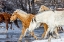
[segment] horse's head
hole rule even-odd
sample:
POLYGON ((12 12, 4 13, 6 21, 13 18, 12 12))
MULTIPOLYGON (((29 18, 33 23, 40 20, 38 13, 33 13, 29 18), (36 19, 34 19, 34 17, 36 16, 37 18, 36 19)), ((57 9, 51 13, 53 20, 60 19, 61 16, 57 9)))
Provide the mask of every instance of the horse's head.
POLYGON ((17 12, 13 12, 13 13, 10 19, 11 22, 15 21, 17 18, 17 14, 16 16, 17 12))
POLYGON ((12 21, 16 20, 18 17, 20 19, 21 16, 22 20, 21 18, 22 21, 23 19, 28 17, 30 15, 27 15, 27 13, 19 9, 16 9, 13 13, 10 19, 12 21))
POLYGON ((39 11, 37 12, 41 12, 45 11, 50 10, 49 8, 43 5, 41 5, 39 11))

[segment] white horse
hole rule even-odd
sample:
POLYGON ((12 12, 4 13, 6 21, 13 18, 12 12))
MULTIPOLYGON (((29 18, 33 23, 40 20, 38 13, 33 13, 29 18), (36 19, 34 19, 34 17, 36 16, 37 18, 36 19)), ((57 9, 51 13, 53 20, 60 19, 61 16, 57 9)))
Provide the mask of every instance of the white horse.
MULTIPOLYGON (((47 11, 40 13, 35 16, 32 20, 29 27, 29 31, 32 31, 38 27, 40 26, 37 26, 41 23, 46 23, 48 25, 48 29, 46 33, 44 38, 46 38, 48 33, 51 33, 49 34, 53 33, 56 28, 57 27, 63 25, 64 25, 64 11, 47 11)), ((59 36, 58 32, 57 34, 56 32, 57 36, 59 36)))
MULTIPOLYGON (((41 5, 38 12, 41 13, 39 12, 49 11, 53 10, 53 9, 46 7, 48 6, 42 5, 41 5)), ((62 30, 63 32, 63 27, 62 29, 60 25, 59 27, 56 27, 58 28, 54 30, 57 32, 54 32, 58 34, 58 30, 62 30)), ((61 10, 62 12, 62 9, 61 10)))

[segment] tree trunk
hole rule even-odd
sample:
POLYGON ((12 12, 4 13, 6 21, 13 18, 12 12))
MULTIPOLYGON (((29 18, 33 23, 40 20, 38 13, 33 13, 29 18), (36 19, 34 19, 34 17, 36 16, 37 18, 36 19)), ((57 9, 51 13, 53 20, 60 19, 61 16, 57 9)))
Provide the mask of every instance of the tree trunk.
POLYGON ((22 10, 27 11, 27 10, 23 5, 23 4, 22 0, 20 0, 22 10))
POLYGON ((25 6, 26 10, 24 11, 28 12, 27 7, 27 0, 25 0, 25 6))
POLYGON ((28 0, 29 9, 29 13, 31 13, 30 2, 30 0, 28 0))
POLYGON ((32 13, 35 14, 35 7, 34 0, 31 1, 32 7, 32 13))

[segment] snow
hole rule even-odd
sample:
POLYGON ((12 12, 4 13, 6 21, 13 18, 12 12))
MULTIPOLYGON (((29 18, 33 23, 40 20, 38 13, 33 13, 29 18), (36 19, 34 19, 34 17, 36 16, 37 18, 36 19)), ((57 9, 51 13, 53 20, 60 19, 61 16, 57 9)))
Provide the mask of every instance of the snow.
MULTIPOLYGON (((64 42, 64 32, 60 33, 59 33, 61 38, 56 38, 58 39, 52 38, 51 37, 51 42, 64 42)), ((40 40, 35 40, 31 42, 48 42, 48 39, 44 39, 40 40)), ((64 26, 62 26, 63 28, 64 30, 64 26)))
MULTIPOLYGON (((64 42, 64 34, 63 32, 60 36, 62 37, 57 39, 52 38, 51 41, 52 42, 64 42)), ((48 39, 42 40, 44 39, 40 40, 35 40, 31 42, 48 42, 48 39)))
MULTIPOLYGON (((64 38, 60 39, 52 39, 51 42, 64 42, 64 38)), ((47 40, 36 40, 32 42, 48 42, 48 38, 47 40)))
MULTIPOLYGON (((12 28, 15 30, 10 29, 10 25, 9 23, 9 28, 7 32, 12 32, 16 33, 21 31, 21 29, 16 27, 13 23, 12 28)), ((0 33, 1 33, 6 31, 6 27, 5 29, 6 25, 5 23, 2 23, 0 26, 4 26, 3 28, 0 28, 0 33)))
MULTIPOLYGON (((14 30, 10 29, 10 27, 9 28, 7 32, 4 31, 6 31, 6 27, 5 29, 6 25, 7 24, 3 23, 1 24, 0 25, 1 26, 5 26, 2 28, 0 28, 0 33, 19 33, 20 35, 21 31, 21 28, 17 28, 14 24, 13 22, 12 28, 14 28, 14 30)), ((2 38, 6 39, 4 38, 7 38, 7 35, 0 35, 0 39, 2 38)), ((16 37, 12 37, 15 38, 16 40, 16 37)), ((8 25, 10 26, 10 24, 8 25)), ((9 36, 10 36, 10 35, 9 34, 9 36)))
MULTIPOLYGON (((20 23, 19 24, 20 28, 17 28, 14 24, 13 22, 12 28, 14 28, 14 30, 12 30, 9 28, 7 32, 8 33, 19 33, 20 34, 21 33, 21 29, 22 27, 20 23)), ((29 37, 23 39, 23 41, 27 42, 26 41, 27 38, 29 42, 48 42, 48 39, 36 40, 32 37, 29 36, 29 37)), ((56 38, 58 39, 53 38, 52 37, 51 42, 64 42, 64 31, 63 33, 59 33, 61 37, 62 38, 56 38)), ((39 38, 41 38, 42 32, 43 32, 42 28, 39 28, 34 31, 36 36, 39 38)), ((5 23, 1 23, 3 24, 0 24, 0 26, 5 26, 2 28, 0 28, 0 33, 4 33, 6 31, 6 27, 5 29, 6 26, 5 23)), ((13 35, 13 37, 9 39, 15 40, 13 39, 18 39, 19 37, 19 35, 13 35)), ((2 38, 6 39, 7 35, 0 35, 0 40, 2 38)), ((1 40, 0 41, 4 42, 6 41, 1 40)), ((11 37, 10 35, 8 36, 11 37)), ((10 26, 10 25, 9 24, 9 26, 10 26)), ((64 29, 64 26, 63 27, 64 29)), ((27 34, 27 36, 28 36, 28 35, 27 34)))

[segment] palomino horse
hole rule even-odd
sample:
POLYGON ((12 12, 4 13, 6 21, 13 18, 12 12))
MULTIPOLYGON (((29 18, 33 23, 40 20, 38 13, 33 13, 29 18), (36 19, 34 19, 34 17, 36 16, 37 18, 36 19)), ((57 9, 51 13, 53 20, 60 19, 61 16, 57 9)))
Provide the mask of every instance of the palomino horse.
MULTIPOLYGON (((21 38, 25 36, 30 24, 31 19, 36 15, 30 14, 28 14, 23 11, 19 9, 18 9, 15 11, 14 12, 11 17, 10 20, 11 21, 13 21, 17 19, 17 18, 21 20, 19 21, 22 21, 22 34, 20 36, 19 40, 21 41, 23 39, 21 38)), ((36 39, 38 38, 34 35, 34 32, 30 32, 31 35, 34 36, 35 40, 36 39)))
MULTIPOLYGON (((5 22, 6 24, 6 28, 8 31, 8 24, 11 24, 11 27, 10 27, 12 30, 12 22, 10 22, 10 20, 11 14, 10 14, 6 12, 2 12, 4 13, 0 13, 0 23, 5 22)), ((14 22, 17 27, 19 28, 19 27, 16 19, 14 22)))

